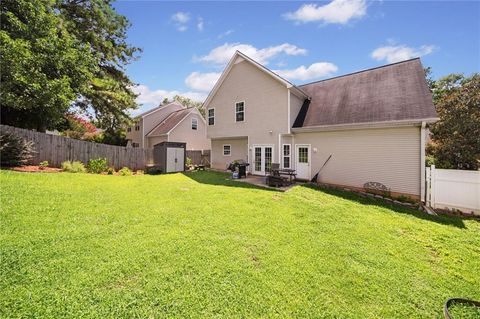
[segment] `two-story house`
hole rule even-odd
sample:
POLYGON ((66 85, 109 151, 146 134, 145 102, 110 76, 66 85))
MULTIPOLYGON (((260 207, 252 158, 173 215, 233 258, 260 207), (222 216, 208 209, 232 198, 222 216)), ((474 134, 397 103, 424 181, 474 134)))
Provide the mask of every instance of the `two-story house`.
POLYGON ((274 163, 279 163, 282 168, 296 169, 297 179, 310 180, 318 173, 318 182, 361 189, 366 182, 379 182, 390 188, 393 195, 405 194, 418 199, 424 190, 424 153, 426 124, 435 121, 437 117, 420 60, 415 59, 298 86, 294 85, 237 50, 204 103, 207 113, 207 137, 211 139, 211 162, 214 169, 225 169, 231 161, 240 159, 248 161, 250 174, 264 175, 274 163))
POLYGON ((187 150, 210 150, 210 141, 206 136, 206 123, 204 118, 196 108, 186 108, 180 103, 175 101, 170 103, 156 107, 137 116, 133 126, 127 128, 127 132, 126 137, 130 147, 152 148, 156 144, 167 141, 172 142, 182 142, 187 143, 187 150))

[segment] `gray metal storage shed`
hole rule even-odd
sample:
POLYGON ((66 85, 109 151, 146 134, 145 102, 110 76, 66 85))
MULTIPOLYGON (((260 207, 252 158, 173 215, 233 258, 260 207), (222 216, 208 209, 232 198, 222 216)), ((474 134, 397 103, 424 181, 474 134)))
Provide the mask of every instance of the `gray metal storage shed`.
POLYGON ((160 168, 164 173, 181 172, 185 171, 186 153, 186 143, 170 142, 164 142, 154 145, 153 152, 154 162, 156 167, 160 168))

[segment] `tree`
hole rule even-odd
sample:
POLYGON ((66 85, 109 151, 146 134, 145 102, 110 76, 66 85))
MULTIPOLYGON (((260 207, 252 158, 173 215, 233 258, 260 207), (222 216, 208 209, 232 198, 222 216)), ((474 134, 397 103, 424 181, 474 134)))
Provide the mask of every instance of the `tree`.
POLYGON ((35 128, 40 131, 53 127, 63 120, 63 116, 80 93, 87 90, 97 68, 88 44, 81 43, 66 30, 63 22, 55 11, 53 0, 3 0, 1 5, 0 53, 1 57, 1 119, 2 123, 30 128, 35 128))
POLYGON ((175 95, 173 98, 174 101, 178 101, 179 102, 186 107, 196 107, 202 115, 203 116, 205 117, 205 110, 203 107, 203 103, 201 102, 193 101, 192 99, 178 95, 175 95))
POLYGON ((130 120, 127 110, 138 107, 135 101, 136 96, 132 90, 133 84, 125 73, 124 66, 135 58, 135 53, 140 49, 129 46, 126 40, 126 31, 129 26, 128 20, 113 9, 111 0, 3 0, 1 4, 0 54, 2 55, 1 64, 2 123, 37 129, 41 131, 61 125, 64 115, 73 109, 81 111, 101 123, 120 125, 130 120))
POLYGON ((440 120, 431 125, 430 129, 432 134, 432 142, 427 148, 427 154, 434 157, 435 165, 441 168, 450 168, 457 169, 476 170, 480 169, 480 74, 475 74, 470 77, 466 77, 459 74, 451 74, 435 82, 432 88, 433 98, 440 120))
POLYGON ((130 120, 128 110, 138 108, 135 99, 137 95, 131 90, 134 85, 125 72, 124 66, 135 59, 135 53, 141 50, 126 43, 126 32, 130 24, 126 18, 116 12, 112 6, 112 0, 59 0, 58 6, 67 30, 83 43, 88 44, 95 59, 96 67, 90 90, 84 91, 81 98, 75 104, 86 112, 92 109, 98 126, 112 132, 130 120))

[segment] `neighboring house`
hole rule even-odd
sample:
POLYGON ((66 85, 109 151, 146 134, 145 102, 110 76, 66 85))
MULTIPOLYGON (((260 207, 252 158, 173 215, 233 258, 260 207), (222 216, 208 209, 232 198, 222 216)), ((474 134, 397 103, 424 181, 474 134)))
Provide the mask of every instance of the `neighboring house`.
POLYGON ((212 90, 204 104, 207 110, 207 136, 212 142, 211 160, 212 168, 225 169, 228 163, 237 159, 248 160, 250 173, 263 176, 274 163, 280 163, 281 167, 295 169, 299 179, 311 180, 325 164, 318 177, 319 182, 361 189, 366 182, 379 182, 390 188, 393 195, 405 194, 418 199, 424 191, 424 153, 426 124, 433 122, 437 117, 425 79, 423 68, 419 59, 414 59, 299 86, 294 85, 243 54, 237 51, 212 90))
POLYGON ((129 145, 133 147, 152 148, 156 144, 166 141, 187 143, 187 150, 210 150, 210 141, 206 136, 206 123, 204 118, 196 108, 185 108, 180 102, 175 101, 171 103, 157 107, 141 114, 136 118, 133 126, 127 128, 127 133, 126 137, 129 145))

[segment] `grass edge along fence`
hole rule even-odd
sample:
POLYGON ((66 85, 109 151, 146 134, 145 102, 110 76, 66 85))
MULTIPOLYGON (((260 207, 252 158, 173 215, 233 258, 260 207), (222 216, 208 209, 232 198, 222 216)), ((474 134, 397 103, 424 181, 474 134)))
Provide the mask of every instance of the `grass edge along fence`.
POLYGON ((53 167, 60 167, 62 162, 67 161, 80 161, 85 164, 91 159, 106 158, 109 166, 113 166, 117 170, 123 167, 127 167, 133 170, 143 170, 153 159, 153 154, 151 149, 135 148, 110 145, 73 139, 57 135, 47 134, 25 129, 13 127, 5 125, 0 125, 0 133, 9 132, 14 134, 34 143, 35 155, 31 160, 31 164, 36 165, 43 161, 48 161, 49 165, 53 167))

